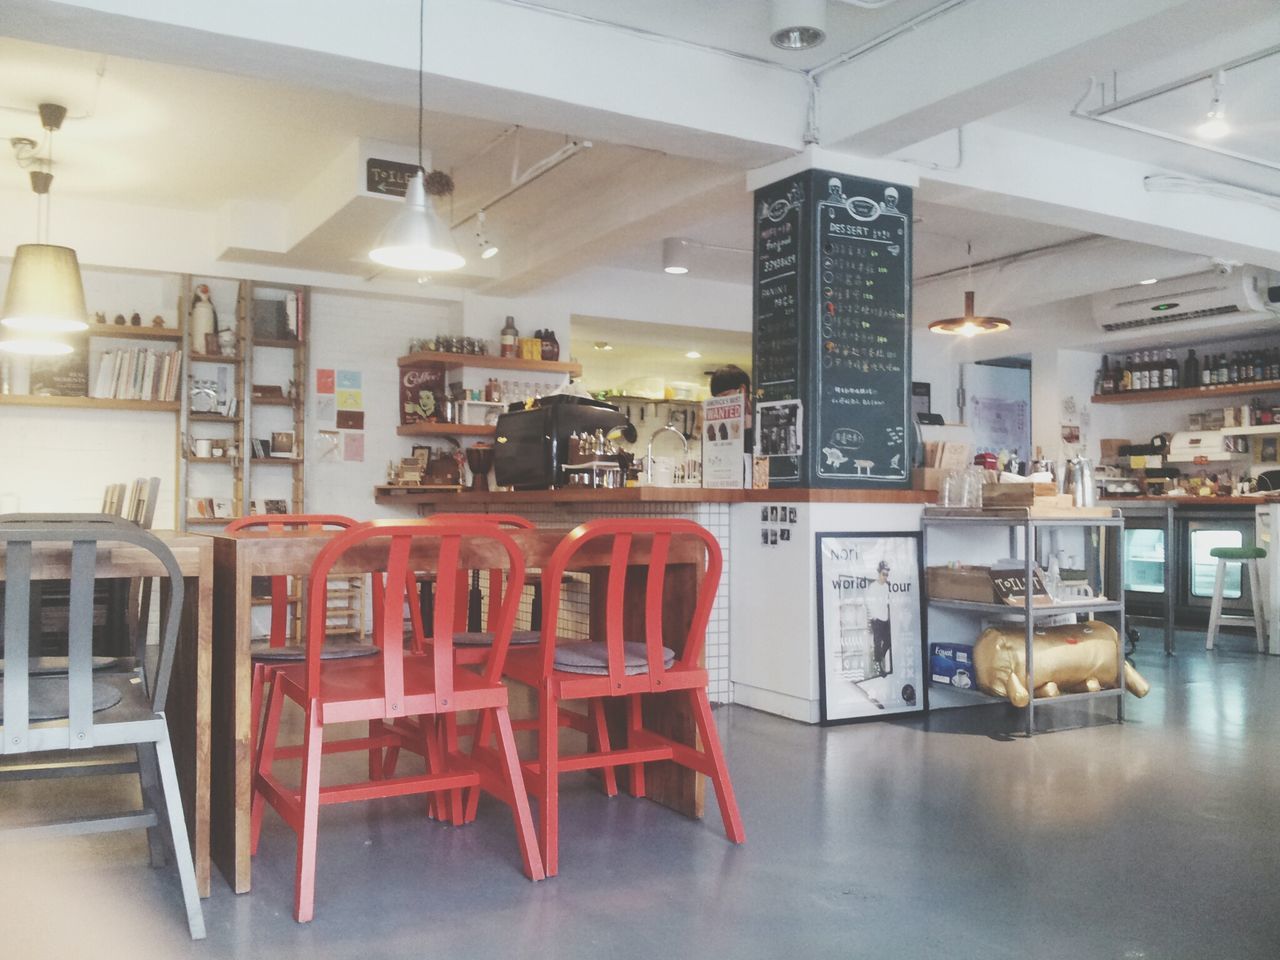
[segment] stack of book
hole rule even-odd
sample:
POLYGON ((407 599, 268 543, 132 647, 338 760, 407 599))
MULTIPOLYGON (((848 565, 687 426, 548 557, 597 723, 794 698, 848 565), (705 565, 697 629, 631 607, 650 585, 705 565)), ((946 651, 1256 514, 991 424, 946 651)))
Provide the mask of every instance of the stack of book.
POLYGON ((173 402, 176 398, 180 383, 181 354, 175 350, 155 350, 144 348, 129 348, 105 351, 101 356, 96 374, 92 381, 92 397, 100 399, 114 399, 164 401, 173 402))

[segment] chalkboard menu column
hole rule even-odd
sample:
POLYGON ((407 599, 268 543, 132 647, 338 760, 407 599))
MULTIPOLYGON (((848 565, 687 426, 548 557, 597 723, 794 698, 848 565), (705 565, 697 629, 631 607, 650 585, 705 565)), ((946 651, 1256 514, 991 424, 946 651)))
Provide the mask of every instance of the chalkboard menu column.
POLYGON ((910 486, 910 384, 911 188, 819 170, 809 170, 755 191, 753 374, 759 425, 756 442, 759 454, 769 459, 771 487, 902 488, 910 486))

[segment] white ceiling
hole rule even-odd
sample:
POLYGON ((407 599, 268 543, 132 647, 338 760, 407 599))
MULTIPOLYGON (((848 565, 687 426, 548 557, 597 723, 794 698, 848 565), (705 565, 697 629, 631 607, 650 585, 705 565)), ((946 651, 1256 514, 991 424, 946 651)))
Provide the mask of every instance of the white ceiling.
POLYGON ((783 50, 772 45, 769 38, 771 31, 771 0, 630 0, 517 0, 519 5, 567 13, 758 59, 802 71, 822 65, 852 50, 868 44, 929 11, 954 4, 954 0, 898 0, 878 9, 866 9, 838 0, 828 0, 826 14, 826 39, 818 47, 802 51, 783 50))
POLYGON ((638 323, 625 319, 574 314, 572 318, 571 354, 585 363, 589 376, 588 389, 618 388, 631 377, 661 372, 668 382, 676 381, 706 384, 709 371, 728 364, 735 364, 747 370, 751 367, 751 336, 749 332, 714 330, 679 324, 638 323), (691 350, 703 355, 692 360, 684 355, 691 350), (613 349, 607 350, 596 349, 596 343, 606 343, 613 349))
MULTIPOLYGON (((504 251, 458 285, 490 285, 496 294, 524 292, 587 267, 608 265, 658 274, 663 236, 745 250, 750 244, 750 203, 743 168, 704 160, 697 138, 732 140, 736 132, 694 130, 694 121, 660 113, 661 96, 675 94, 692 105, 705 96, 697 77, 630 72, 624 76, 599 52, 628 38, 661 65, 660 51, 715 48, 791 69, 784 71, 706 53, 706 69, 729 63, 729 83, 795 84, 794 71, 827 63, 933 11, 951 10, 868 54, 907 50, 920 36, 945 37, 998 0, 900 0, 874 12, 834 0, 828 4, 828 41, 809 55, 779 51, 769 45, 767 0, 652 0, 624 3, 603 0, 492 0, 482 3, 440 2, 431 11, 444 18, 484 15, 498 27, 505 12, 520 13, 532 47, 519 72, 540 72, 566 87, 585 55, 602 88, 620 84, 635 102, 595 111, 596 128, 615 132, 489 210, 488 231, 504 251), (592 34, 597 48, 554 48, 564 65, 548 64, 546 43, 592 34)), ((351 92, 341 93, 342 55, 306 59, 307 46, 273 48, 287 82, 250 67, 252 49, 215 38, 194 62, 217 63, 234 74, 177 65, 171 31, 147 29, 153 21, 124 19, 100 46, 135 49, 157 59, 146 60, 0 37, 0 137, 41 137, 33 106, 42 100, 62 101, 72 113, 56 143, 54 199, 76 196, 216 213, 232 202, 269 203, 293 198, 357 137, 411 145, 416 131, 412 74, 402 59, 380 59, 370 47, 367 61, 350 60, 351 92)), ((1277 25, 1275 0, 1169 0, 1157 31, 1143 20, 1052 58, 1023 65, 961 97, 939 78, 934 102, 911 113, 917 121, 931 110, 942 116, 936 170, 968 169, 946 124, 979 122, 1146 163, 1280 193, 1280 174, 1247 162, 1070 116, 1090 75, 1118 79, 1123 96, 1204 71, 1275 40, 1259 28, 1277 25)), ((525 93, 508 79, 467 83, 438 49, 429 58, 428 103, 481 104, 475 117, 428 110, 424 132, 434 167, 452 170, 458 187, 447 213, 457 223, 508 186, 512 176, 561 147, 591 105, 525 93), (521 114, 564 119, 564 129, 512 128, 521 114)), ((1086 236, 1080 230, 994 212, 1003 206, 965 202, 962 188, 940 190, 926 163, 917 201, 916 277, 957 269, 971 259, 981 262, 1086 236)), ((234 246, 226 256, 292 269, 367 276, 363 253, 382 222, 378 207, 343 208, 284 251, 234 246)), ((1280 56, 1229 73, 1228 112, 1239 129, 1227 145, 1270 157, 1280 156, 1280 56)), ((82 13, 75 43, 93 47, 94 10, 127 6, 104 0, 6 0, 14 32, 51 39, 78 24, 39 16, 53 7, 82 13)), ((1204 111, 1208 87, 1201 81, 1123 111, 1134 122, 1180 132, 1204 111)), ((706 249, 698 252, 693 276, 742 284, 750 279, 747 254, 706 249)), ((821 129, 832 128, 867 105, 913 95, 908 83, 871 88, 866 100, 847 104, 820 93, 821 129)), ((0 189, 26 194, 26 176, 12 162, 0 162, 0 189)), ((758 142, 740 138, 758 154, 789 149, 762 126, 758 142)), ((468 32, 456 38, 465 65, 487 54, 468 32)), ((211 9, 178 2, 172 16, 194 19, 211 9)), ((931 63, 916 50, 912 77, 925 78, 931 63)), ((473 223, 458 231, 463 245, 473 242, 473 223)), ((921 156, 915 143, 896 155, 921 156)), ((1055 32, 1036 25, 1033 40, 1055 32)))

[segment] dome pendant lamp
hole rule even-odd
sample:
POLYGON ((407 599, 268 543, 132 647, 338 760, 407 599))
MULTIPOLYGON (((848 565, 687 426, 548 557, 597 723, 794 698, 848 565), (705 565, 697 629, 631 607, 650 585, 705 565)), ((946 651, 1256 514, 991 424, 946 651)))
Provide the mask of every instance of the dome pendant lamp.
MULTIPOLYGON (((383 231, 369 254, 371 260, 386 267, 423 272, 438 272, 459 269, 465 265, 465 261, 458 251, 448 225, 440 218, 427 194, 427 179, 423 165, 423 51, 425 27, 425 0, 419 2, 418 118, 418 169, 407 185, 403 206, 383 231)), ((447 176, 433 173, 432 179, 442 181, 452 188, 452 182, 447 176)))
POLYGON ((965 291, 965 303, 964 316, 933 321, 929 325, 929 330, 934 333, 958 335, 970 338, 980 334, 999 332, 1009 329, 1012 325, 1006 318, 976 316, 974 308, 974 291, 965 291))

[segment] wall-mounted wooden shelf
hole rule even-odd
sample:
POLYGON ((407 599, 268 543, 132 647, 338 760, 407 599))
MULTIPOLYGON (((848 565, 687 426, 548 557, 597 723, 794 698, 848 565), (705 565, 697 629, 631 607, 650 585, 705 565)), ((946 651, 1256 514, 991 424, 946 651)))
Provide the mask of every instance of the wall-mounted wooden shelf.
POLYGON ((192 352, 189 359, 193 362, 199 362, 229 364, 240 364, 244 358, 238 355, 215 355, 192 352))
POLYGON ((437 423, 424 422, 408 425, 402 425, 397 428, 398 436, 418 437, 441 436, 461 436, 490 437, 495 435, 496 427, 491 425, 437 423))
POLYGON ((284 339, 254 338, 251 345, 255 347, 270 347, 286 349, 297 349, 303 345, 303 341, 295 339, 284 339))
POLYGON ((183 335, 181 330, 169 327, 129 326, 122 326, 109 324, 91 324, 87 335, 95 337, 126 339, 142 339, 164 341, 176 343, 182 341, 183 335))
POLYGON ((1095 403, 1113 404, 1161 403, 1180 400, 1197 399, 1211 402, 1217 398, 1255 394, 1280 392, 1280 381, 1272 380, 1214 386, 1141 391, 1131 391, 1122 393, 1092 396, 1091 401, 1095 403))
POLYGON ((0 395, 0 404, 8 404, 24 406, 76 408, 83 409, 126 410, 162 412, 178 412, 180 408, 178 401, 161 401, 75 397, 25 395, 0 395))
POLYGON ((189 421, 233 424, 241 422, 241 417, 227 417, 220 414, 189 412, 188 417, 189 421))
POLYGON ((236 518, 217 518, 195 517, 187 517, 185 522, 189 525, 215 525, 224 526, 236 518))
POLYGON ((250 462, 254 464, 289 465, 299 464, 304 461, 300 458, 271 457, 265 458, 253 457, 250 462))
POLYGON ((576 362, 532 360, 494 356, 420 351, 398 358, 399 367, 415 367, 437 364, 444 365, 447 369, 468 368, 502 370, 512 370, 581 376, 582 366, 576 362))
POLYGON ((295 401, 287 397, 251 397, 251 403, 256 406, 269 406, 294 407, 295 401))
POLYGON ((187 456, 188 462, 195 463, 228 464, 234 463, 233 459, 227 456, 217 457, 209 457, 187 456))

